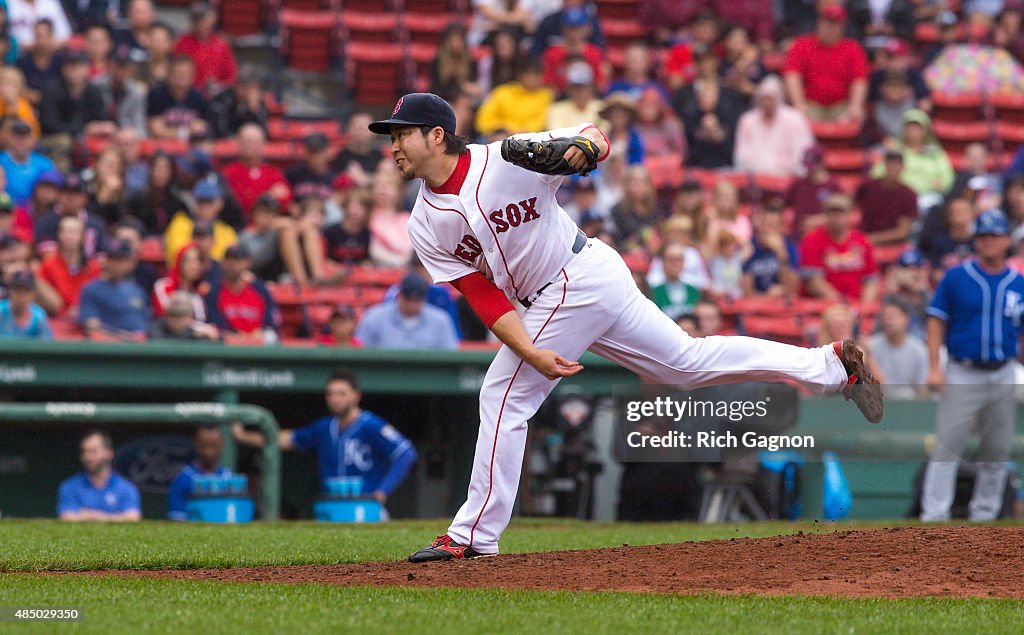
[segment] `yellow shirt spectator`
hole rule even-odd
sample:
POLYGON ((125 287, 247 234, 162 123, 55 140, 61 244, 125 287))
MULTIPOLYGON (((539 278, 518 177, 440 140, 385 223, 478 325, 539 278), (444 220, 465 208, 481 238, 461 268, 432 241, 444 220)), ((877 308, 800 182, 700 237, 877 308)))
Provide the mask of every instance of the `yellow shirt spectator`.
POLYGON ((502 130, 511 134, 529 132, 539 132, 546 129, 549 111, 554 98, 553 91, 542 84, 542 75, 537 64, 529 63, 520 73, 518 80, 496 87, 480 106, 475 120, 477 131, 484 135, 491 135, 502 130))

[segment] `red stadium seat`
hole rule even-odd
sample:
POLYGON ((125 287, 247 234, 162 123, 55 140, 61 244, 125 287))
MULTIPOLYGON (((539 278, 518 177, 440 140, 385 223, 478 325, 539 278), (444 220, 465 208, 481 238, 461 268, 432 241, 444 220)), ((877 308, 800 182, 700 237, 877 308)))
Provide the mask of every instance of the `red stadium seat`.
POLYGON ((163 239, 159 238, 147 238, 141 242, 138 255, 139 261, 149 262, 158 265, 163 265, 165 261, 165 244, 163 239))
POLYGON ((743 330, 748 335, 782 342, 800 346, 805 346, 808 342, 808 336, 804 326, 789 316, 770 316, 744 315, 741 319, 743 330))
POLYGON ((459 15, 468 13, 469 9, 469 0, 404 0, 403 7, 406 12, 421 14, 452 14, 449 19, 453 20, 458 19, 459 15))
POLYGON ((674 189, 681 186, 685 178, 682 154, 657 157, 649 157, 645 159, 644 165, 649 173, 656 189, 660 190, 668 188, 674 189))
POLYGON ((976 122, 983 119, 985 115, 983 108, 983 97, 979 94, 949 94, 938 92, 934 92, 931 97, 933 106, 932 120, 940 119, 950 121, 976 122))
POLYGON ((215 4, 221 31, 232 36, 247 36, 261 33, 264 25, 265 7, 262 0, 218 0, 215 4))
POLYGON ((919 44, 934 44, 939 42, 940 36, 939 26, 933 22, 929 22, 921 21, 915 26, 914 37, 915 42, 919 44))
POLYGON ((646 28, 634 18, 632 19, 601 19, 601 26, 603 31, 609 48, 618 47, 623 47, 634 41, 646 39, 647 34, 646 28))
POLYGON ((1003 151, 1003 165, 1007 166, 1013 155, 1024 143, 1024 123, 1006 122, 1000 121, 996 123, 996 136, 999 141, 1003 151))
POLYGON ((416 90, 420 92, 425 92, 429 90, 430 74, 430 66, 437 55, 437 46, 432 44, 411 43, 408 48, 408 55, 413 67, 413 72, 416 90))
POLYGON ((398 14, 392 13, 365 13, 346 10, 341 13, 341 23, 344 30, 345 40, 350 43, 387 43, 396 42, 402 40, 399 28, 398 14))
POLYGON ((864 173, 868 165, 868 158, 867 154, 864 150, 856 149, 849 149, 847 150, 831 150, 825 153, 824 162, 829 171, 838 174, 860 175, 864 173))
POLYGON ((616 20, 624 20, 635 19, 639 12, 640 4, 640 0, 596 0, 595 2, 599 18, 602 20, 602 24, 607 20, 611 19, 616 20))
POLYGON ((963 152, 969 144, 978 142, 982 143, 987 147, 991 147, 992 131, 988 121, 953 121, 936 118, 933 122, 933 130, 940 143, 947 152, 963 152))
POLYGON ((310 134, 317 133, 325 135, 332 144, 343 144, 344 136, 337 120, 331 119, 318 120, 296 119, 278 117, 268 120, 268 129, 269 139, 273 141, 300 141, 310 134))
POLYGON ((845 149, 858 147, 860 143, 861 124, 854 122, 811 121, 812 132, 817 140, 828 149, 845 149))
POLYGON ((331 68, 333 60, 336 59, 339 43, 339 23, 336 14, 330 11, 306 12, 282 10, 279 17, 281 28, 281 54, 285 58, 288 67, 294 70, 309 72, 326 72, 331 68))
POLYGON ((762 200, 768 197, 784 195, 789 188, 793 180, 793 177, 761 174, 755 174, 753 177, 753 188, 760 192, 762 200))
POLYGON ((342 0, 344 10, 367 13, 382 13, 398 9, 401 0, 342 0))
POLYGON ((349 80, 349 86, 357 103, 366 106, 375 106, 392 105, 408 84, 408 75, 406 63, 405 47, 397 44, 365 43, 351 42, 346 47, 346 62, 348 70, 346 76, 349 80))
POLYGON ((881 267, 887 267, 895 263, 898 259, 901 253, 907 248, 907 244, 897 244, 893 245, 889 245, 875 246, 873 250, 875 262, 881 267))
POLYGON ((465 20, 459 20, 458 16, 444 13, 438 14, 405 12, 402 21, 410 42, 414 44, 424 44, 436 46, 440 43, 440 35, 450 23, 458 21, 465 24, 465 20))
POLYGON ((349 275, 346 280, 348 284, 356 286, 374 286, 386 288, 399 283, 405 274, 405 270, 401 268, 380 268, 356 267, 351 270, 349 275))
POLYGON ((1007 94, 996 94, 990 95, 989 99, 994 111, 994 117, 997 122, 1004 123, 1024 123, 1024 94, 1016 93, 1009 93, 1007 94))

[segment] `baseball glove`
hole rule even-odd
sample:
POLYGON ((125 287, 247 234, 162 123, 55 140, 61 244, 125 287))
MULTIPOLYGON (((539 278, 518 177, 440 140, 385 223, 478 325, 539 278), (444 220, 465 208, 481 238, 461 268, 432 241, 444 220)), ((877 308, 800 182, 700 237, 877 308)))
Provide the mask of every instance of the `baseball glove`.
POLYGON ((585 175, 596 168, 598 156, 597 148, 591 140, 581 135, 570 137, 563 137, 542 141, 530 141, 508 137, 501 144, 501 155, 504 160, 520 167, 536 172, 551 175, 569 175, 576 174, 585 175), (574 168, 565 158, 565 153, 572 147, 580 148, 586 158, 587 164, 579 169, 574 168))

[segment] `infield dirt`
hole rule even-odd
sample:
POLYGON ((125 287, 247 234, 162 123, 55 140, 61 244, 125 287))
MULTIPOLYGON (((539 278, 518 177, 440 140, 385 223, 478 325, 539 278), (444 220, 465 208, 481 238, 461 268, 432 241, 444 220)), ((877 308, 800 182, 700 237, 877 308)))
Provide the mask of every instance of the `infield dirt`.
POLYGON ((413 564, 404 561, 351 564, 164 570, 102 570, 83 574, 159 578, 255 582, 584 591, 619 591, 688 594, 705 592, 900 598, 926 596, 1024 598, 1024 527, 969 526, 965 527, 915 527, 777 536, 587 550, 511 554, 465 561, 413 564))

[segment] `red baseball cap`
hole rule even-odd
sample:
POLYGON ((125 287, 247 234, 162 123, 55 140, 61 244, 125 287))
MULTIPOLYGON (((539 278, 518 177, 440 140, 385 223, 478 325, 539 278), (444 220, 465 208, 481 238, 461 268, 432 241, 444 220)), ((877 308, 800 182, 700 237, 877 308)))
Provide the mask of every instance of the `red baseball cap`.
POLYGON ((894 56, 898 56, 907 55, 909 52, 909 45, 904 40, 897 38, 889 38, 883 46, 883 50, 888 54, 894 56))
POLYGON ((839 4, 830 4, 820 8, 819 17, 832 21, 839 22, 845 22, 847 18, 847 13, 845 7, 839 4))

